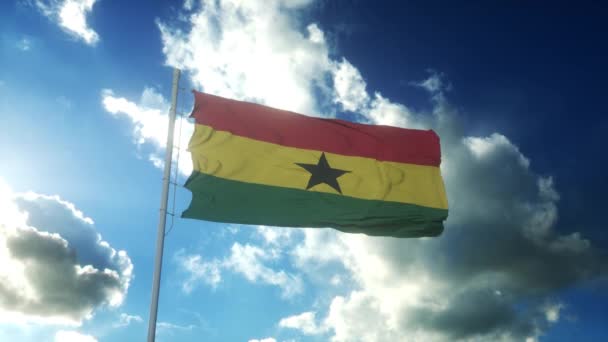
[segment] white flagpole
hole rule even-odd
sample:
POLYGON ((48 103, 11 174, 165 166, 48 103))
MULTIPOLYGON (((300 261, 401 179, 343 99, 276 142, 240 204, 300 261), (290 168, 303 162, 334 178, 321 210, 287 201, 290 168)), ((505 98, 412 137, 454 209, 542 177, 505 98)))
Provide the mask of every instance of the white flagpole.
POLYGON ((166 147, 166 151, 163 178, 162 190, 160 208, 160 215, 157 234, 156 252, 154 268, 153 283, 150 311, 147 342, 155 342, 156 327, 160 286, 161 273, 164 243, 167 211, 167 207, 172 160, 174 128, 175 124, 178 87, 180 74, 180 70, 175 68, 173 73, 172 94, 171 106, 169 116, 169 123, 166 147))

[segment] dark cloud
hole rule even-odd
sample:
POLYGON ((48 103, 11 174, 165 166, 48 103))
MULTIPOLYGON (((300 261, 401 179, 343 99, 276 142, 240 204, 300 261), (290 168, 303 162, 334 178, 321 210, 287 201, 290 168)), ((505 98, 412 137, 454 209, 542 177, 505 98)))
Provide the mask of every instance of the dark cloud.
MULTIPOLYGON (((434 113, 426 115, 413 114, 405 107, 378 96, 368 115, 374 120, 392 120, 392 124, 436 129, 442 140, 442 170, 448 194, 450 212, 444 233, 441 237, 424 239, 362 238, 339 234, 325 244, 324 249, 344 251, 336 254, 330 259, 341 261, 360 287, 344 298, 332 301, 325 321, 328 329, 333 329, 337 341, 378 341, 378 331, 391 331, 397 340, 523 340, 540 336, 552 324, 559 320, 561 306, 559 296, 561 290, 599 279, 607 279, 608 259, 605 251, 596 248, 578 233, 562 233, 557 229, 559 196, 551 178, 538 175, 531 169, 530 162, 509 139, 499 134, 482 137, 467 137, 460 128, 458 114, 447 102, 442 91, 441 82, 436 80, 431 93, 434 104, 434 113), (399 322, 381 324, 376 327, 352 320, 360 315, 372 321, 399 322), (370 305, 358 305, 362 296, 370 305)), ((309 269, 315 269, 307 260, 326 265, 327 258, 317 257, 314 251, 320 247, 312 243, 316 233, 307 233, 304 243, 296 248, 297 264, 309 269)))
MULTIPOLYGON (((507 138, 498 134, 483 138, 468 138, 454 134, 452 127, 439 127, 439 131, 452 130, 443 142, 444 174, 450 205, 450 214, 444 234, 437 239, 402 241, 393 239, 383 241, 373 248, 390 267, 394 274, 417 272, 429 273, 436 283, 448 284, 450 289, 430 296, 445 296, 446 307, 441 310, 432 310, 428 307, 405 311, 404 316, 409 320, 407 326, 423 325, 429 331, 441 333, 451 339, 464 339, 476 337, 493 338, 508 336, 517 340, 536 335, 547 326, 543 303, 555 298, 560 290, 606 275, 608 260, 605 253, 595 248, 577 233, 563 235, 556 230, 558 216, 557 203, 559 198, 551 179, 537 175, 530 168, 529 162, 507 138), (520 309, 529 306, 528 310, 520 309)), ((397 276, 396 282, 405 281, 397 276)))
POLYGON ((43 196, 30 194, 22 197, 16 197, 15 202, 21 211, 28 212, 27 225, 36 228, 41 231, 58 234, 72 246, 71 250, 75 253, 79 263, 82 265, 91 265, 98 269, 102 270, 106 268, 116 268, 116 263, 115 256, 107 244, 102 242, 101 236, 95 229, 93 221, 74 208, 72 204, 61 200, 55 196, 43 196))
POLYGON ((14 221, 10 224, 1 222, 0 239, 7 251, 4 270, 0 275, 0 310, 11 313, 18 313, 24 317, 51 322, 73 323, 78 324, 84 319, 90 316, 95 308, 101 305, 117 306, 121 304, 128 288, 132 270, 131 261, 124 251, 117 252, 95 232, 93 221, 82 214, 70 203, 62 200, 55 196, 46 196, 30 193, 13 196, 12 201, 15 206, 7 211, 8 216, 17 217, 18 213, 27 213, 26 218, 22 222, 14 221))
POLYGON ((484 336, 493 335, 498 336, 507 333, 517 336, 528 336, 533 335, 535 327, 533 323, 529 321, 512 307, 509 300, 498 294, 484 289, 479 290, 471 290, 455 295, 451 300, 448 307, 443 310, 432 311, 428 307, 415 310, 411 321, 403 324, 410 327, 413 323, 421 325, 430 330, 446 332, 450 340, 456 340, 474 336, 484 336))

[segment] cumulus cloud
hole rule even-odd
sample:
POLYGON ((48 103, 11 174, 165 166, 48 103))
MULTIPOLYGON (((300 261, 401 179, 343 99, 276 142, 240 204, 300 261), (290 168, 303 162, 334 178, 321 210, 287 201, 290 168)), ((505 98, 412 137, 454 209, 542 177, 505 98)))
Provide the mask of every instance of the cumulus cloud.
POLYGON ((328 48, 321 30, 315 23, 308 24, 303 32, 295 28, 298 23, 291 14, 296 9, 309 4, 311 0, 233 1, 223 1, 203 0, 200 10, 184 14, 185 29, 160 21, 158 23, 168 64, 183 69, 189 74, 196 87, 210 93, 231 98, 255 101, 279 108, 313 114, 318 112, 317 102, 313 93, 315 89, 325 89, 327 82, 323 74, 332 68, 328 55, 328 48))
POLYGON ((101 305, 116 307, 122 304, 127 292, 132 275, 133 265, 125 251, 117 251, 96 232, 93 220, 87 217, 72 204, 58 197, 31 193, 15 194, 0 179, 0 259, 2 263, 0 270, 0 319, 4 321, 33 321, 46 323, 79 324, 85 319, 90 318, 94 310, 101 305))
MULTIPOLYGON (((148 155, 148 158, 155 167, 160 168, 164 167, 164 158, 161 153, 166 148, 166 144, 168 127, 168 116, 170 105, 168 101, 159 93, 153 88, 145 87, 138 102, 133 102, 123 97, 116 97, 111 89, 105 89, 101 92, 103 108, 113 116, 117 118, 123 117, 128 119, 133 126, 133 134, 135 139, 135 143, 140 147, 146 143, 154 146, 155 150, 148 155)), ((188 142, 194 130, 194 126, 179 116, 176 122, 176 130, 174 142, 174 147, 181 147, 178 169, 183 175, 189 175, 192 170, 192 165, 190 157, 190 153, 185 150, 188 146, 188 142), (178 133, 181 126, 181 134, 178 133)))
POLYGON ((54 339, 55 342, 97 342, 98 340, 94 337, 90 335, 84 334, 74 331, 60 330, 56 332, 54 339))
MULTIPOLYGON (((409 125, 436 129, 442 138, 443 161, 442 168, 450 204, 450 215, 445 233, 440 238, 411 240, 380 239, 312 230, 306 232, 304 240, 293 252, 297 264, 307 268, 333 261, 341 263, 359 286, 344 296, 335 296, 327 309, 327 315, 318 323, 333 329, 333 341, 434 340, 469 339, 473 338, 514 340, 535 339, 551 324, 559 321, 560 305, 547 306, 544 302, 559 290, 606 274, 605 258, 577 233, 564 235, 556 232, 558 194, 551 178, 537 175, 530 168, 531 163, 509 139, 497 133, 484 137, 469 137, 462 134, 457 121, 458 115, 445 99, 439 86, 428 87, 435 105, 432 115, 423 115, 404 110, 402 116, 396 116, 390 124, 398 124, 403 116, 409 125), (318 254, 321 240, 325 250, 333 252, 318 254)), ((370 111, 367 116, 374 122, 387 117, 373 117, 370 111)), ((400 106, 387 100, 387 106, 400 106)))
POLYGON ((186 254, 182 250, 176 254, 176 260, 181 272, 187 273, 187 278, 182 286, 182 290, 186 293, 190 293, 199 283, 204 283, 214 288, 221 282, 221 271, 226 270, 239 274, 252 283, 258 283, 276 286, 280 288, 282 296, 286 298, 291 297, 303 291, 303 286, 301 278, 297 275, 293 275, 282 270, 277 271, 266 265, 267 262, 271 262, 279 257, 276 253, 248 244, 243 245, 237 242, 232 245, 229 256, 222 259, 214 259, 207 261, 203 261, 203 256, 196 254, 186 254))
POLYGON ((43 14, 56 23, 65 31, 75 37, 83 40, 86 44, 94 45, 99 41, 99 36, 94 30, 90 28, 87 22, 87 14, 92 13, 93 6, 97 0, 36 0, 35 3, 37 7, 43 14))

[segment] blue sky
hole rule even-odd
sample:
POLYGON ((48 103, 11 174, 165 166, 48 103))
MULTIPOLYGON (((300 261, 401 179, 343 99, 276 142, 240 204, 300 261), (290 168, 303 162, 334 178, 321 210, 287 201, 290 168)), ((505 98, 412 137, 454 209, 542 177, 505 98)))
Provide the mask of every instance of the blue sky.
MULTIPOLYGON (((316 116, 337 117, 369 123, 435 129, 442 139, 443 170, 451 211, 441 238, 408 240, 344 234, 328 229, 296 229, 241 226, 177 219, 166 240, 158 329, 159 341, 422 341, 475 340, 538 341, 605 340, 608 235, 602 215, 608 183, 604 171, 608 161, 602 140, 608 124, 603 84, 607 74, 605 37, 608 9, 597 4, 539 4, 427 1, 408 4, 298 0, 246 1, 174 1, 26 0, 0 3, 0 296, 0 341, 142 341, 146 336, 172 67, 183 69, 177 110, 186 115, 192 107, 191 88, 231 98, 252 101, 316 116)), ((192 168, 186 148, 193 123, 181 119, 180 158, 176 171, 181 185, 192 168)), ((180 186, 176 191, 175 210, 178 215, 187 205, 191 194, 180 186)))

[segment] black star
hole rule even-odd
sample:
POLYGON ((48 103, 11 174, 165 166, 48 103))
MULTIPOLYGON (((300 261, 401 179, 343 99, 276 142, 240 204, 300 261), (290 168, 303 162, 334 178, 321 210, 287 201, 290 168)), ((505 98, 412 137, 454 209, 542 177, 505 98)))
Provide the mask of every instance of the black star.
POLYGON ((295 163, 299 166, 307 170, 311 175, 306 190, 323 183, 328 185, 334 189, 339 193, 342 194, 337 178, 351 171, 342 170, 338 169, 334 169, 330 167, 324 153, 323 152, 317 164, 311 164, 295 163))

